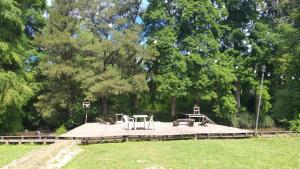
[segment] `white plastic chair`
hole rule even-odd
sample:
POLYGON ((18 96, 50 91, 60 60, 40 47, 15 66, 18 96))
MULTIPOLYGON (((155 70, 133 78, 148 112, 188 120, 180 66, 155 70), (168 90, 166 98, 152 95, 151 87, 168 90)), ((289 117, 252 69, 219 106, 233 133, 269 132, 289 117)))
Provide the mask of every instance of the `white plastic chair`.
POLYGON ((200 114, 200 107, 196 105, 194 107, 193 113, 196 114, 200 114))
POLYGON ((151 129, 154 130, 155 130, 154 119, 153 120, 153 115, 151 115, 149 120, 148 123, 147 130, 151 129), (150 127, 151 126, 153 127, 150 127))
POLYGON ((129 116, 125 115, 123 115, 124 125, 123 124, 123 129, 127 129, 128 130, 132 129, 134 124, 133 125, 134 121, 134 118, 130 118, 129 116))

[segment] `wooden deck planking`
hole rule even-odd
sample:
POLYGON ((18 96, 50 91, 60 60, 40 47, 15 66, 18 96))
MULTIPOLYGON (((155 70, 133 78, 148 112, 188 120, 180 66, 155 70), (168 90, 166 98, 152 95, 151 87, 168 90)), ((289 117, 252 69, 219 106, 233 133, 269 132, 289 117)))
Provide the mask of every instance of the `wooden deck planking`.
POLYGON ((249 133, 253 133, 253 131, 235 128, 221 125, 211 124, 207 124, 207 126, 200 126, 196 122, 193 128, 186 125, 181 125, 174 127, 172 123, 162 122, 155 122, 155 130, 144 130, 139 128, 144 125, 142 122, 138 124, 138 130, 127 130, 123 129, 123 124, 108 125, 104 124, 96 123, 87 123, 76 128, 60 136, 60 138, 69 137, 76 138, 91 137, 89 138, 96 137, 107 137, 140 136, 167 136, 182 135, 205 134, 230 134, 249 133))

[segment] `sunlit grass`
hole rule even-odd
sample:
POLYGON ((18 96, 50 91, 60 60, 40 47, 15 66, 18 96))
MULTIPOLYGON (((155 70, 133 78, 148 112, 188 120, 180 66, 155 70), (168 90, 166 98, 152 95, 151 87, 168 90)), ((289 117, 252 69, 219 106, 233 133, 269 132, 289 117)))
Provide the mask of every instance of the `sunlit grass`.
POLYGON ((15 160, 21 157, 32 150, 41 147, 37 145, 0 145, 0 167, 2 167, 8 164, 14 160, 15 160))
POLYGON ((171 141, 161 142, 157 141, 153 142, 132 142, 113 144, 103 144, 82 146, 83 152, 74 159, 64 167, 68 169, 83 169, 102 168, 109 169, 114 168, 127 169, 148 168, 167 168, 180 169, 184 168, 223 169, 281 169, 287 168, 294 169, 300 168, 300 138, 270 138, 268 139, 252 139, 230 140, 199 140, 177 141, 171 141))

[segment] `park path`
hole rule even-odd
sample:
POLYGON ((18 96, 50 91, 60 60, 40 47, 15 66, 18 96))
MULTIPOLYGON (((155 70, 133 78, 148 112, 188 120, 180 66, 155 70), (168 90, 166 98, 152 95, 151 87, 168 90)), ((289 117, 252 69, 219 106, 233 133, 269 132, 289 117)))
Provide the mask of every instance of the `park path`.
POLYGON ((34 150, 17 160, 16 160, 5 166, 1 169, 58 169, 65 165, 68 162, 76 155, 82 150, 77 146, 77 142, 70 140, 60 140, 58 141, 57 141, 53 144, 46 146, 36 150, 34 150))

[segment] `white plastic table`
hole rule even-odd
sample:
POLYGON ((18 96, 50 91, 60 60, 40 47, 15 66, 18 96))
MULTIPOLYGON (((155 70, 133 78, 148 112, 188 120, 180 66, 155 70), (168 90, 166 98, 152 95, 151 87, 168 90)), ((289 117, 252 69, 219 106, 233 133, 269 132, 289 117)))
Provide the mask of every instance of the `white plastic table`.
POLYGON ((136 127, 137 119, 140 118, 144 120, 144 127, 146 130, 146 118, 149 116, 145 115, 133 115, 134 121, 134 128, 136 131, 136 127))

